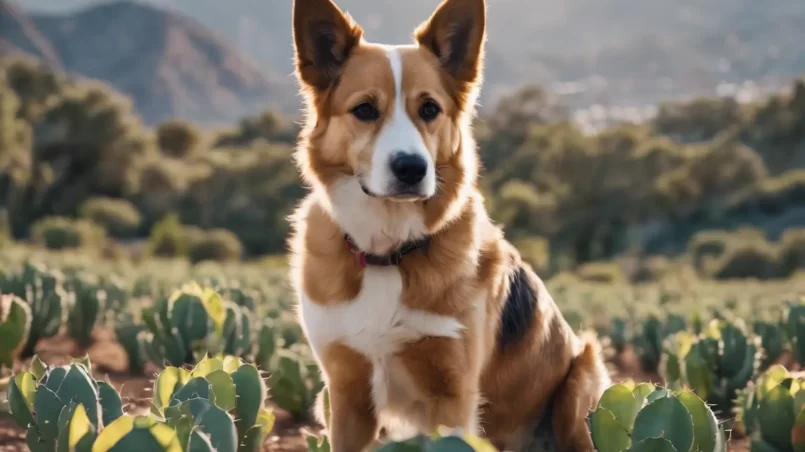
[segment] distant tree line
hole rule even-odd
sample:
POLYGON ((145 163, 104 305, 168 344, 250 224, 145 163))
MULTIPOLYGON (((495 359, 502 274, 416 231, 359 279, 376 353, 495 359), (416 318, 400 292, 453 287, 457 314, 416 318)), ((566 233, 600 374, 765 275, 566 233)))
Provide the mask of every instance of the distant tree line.
MULTIPOLYGON (((805 225, 805 190, 805 81, 795 81, 791 93, 772 96, 758 104, 742 105, 731 99, 706 99, 662 105, 656 118, 648 124, 624 124, 587 136, 569 118, 567 112, 538 87, 528 86, 502 101, 490 115, 478 119, 476 126, 485 171, 481 181, 493 219, 507 226, 507 234, 536 266, 550 272, 612 257, 627 250, 645 254, 671 254, 690 251, 689 241, 698 231, 710 229, 732 230, 746 224, 766 232, 773 242, 788 227, 805 225)), ((82 246, 110 241, 123 244, 147 241, 147 251, 157 255, 188 255, 194 260, 249 257, 283 252, 288 228, 286 216, 304 192, 291 158, 298 129, 296 122, 268 111, 225 130, 203 130, 183 120, 167 121, 152 129, 144 126, 127 98, 100 82, 74 81, 26 59, 4 59, 0 69, 0 204, 11 237, 31 240, 52 248, 82 246)))

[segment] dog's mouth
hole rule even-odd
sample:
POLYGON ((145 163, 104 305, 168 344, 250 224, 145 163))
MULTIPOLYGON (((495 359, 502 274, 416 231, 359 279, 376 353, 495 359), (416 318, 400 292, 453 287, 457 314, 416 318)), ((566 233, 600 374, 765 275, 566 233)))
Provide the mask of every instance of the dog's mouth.
POLYGON ((358 181, 360 187, 364 194, 370 197, 380 199, 403 202, 422 201, 429 199, 429 197, 415 190, 404 187, 399 187, 390 193, 380 194, 375 193, 368 188, 359 177, 358 181))

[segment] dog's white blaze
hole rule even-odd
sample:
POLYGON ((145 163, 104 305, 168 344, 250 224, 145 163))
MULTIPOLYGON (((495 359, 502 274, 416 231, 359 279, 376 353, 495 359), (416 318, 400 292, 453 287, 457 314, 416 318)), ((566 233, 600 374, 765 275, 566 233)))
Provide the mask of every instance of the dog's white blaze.
POLYGON ((371 169, 367 183, 369 190, 375 193, 384 194, 388 192, 394 177, 390 167, 391 156, 398 152, 421 155, 428 163, 428 167, 426 175, 422 183, 423 195, 429 197, 435 193, 436 186, 435 167, 433 160, 420 133, 406 112, 405 99, 402 89, 403 65, 399 46, 386 46, 386 53, 390 63, 395 83, 395 90, 394 103, 389 118, 378 136, 372 156, 371 169))
POLYGON ((336 342, 343 344, 367 357, 373 364, 372 389, 376 409, 382 409, 388 402, 389 379, 395 376, 390 374, 388 366, 393 354, 400 351, 404 344, 426 337, 458 338, 465 327, 455 318, 408 308, 401 303, 402 279, 397 267, 367 267, 364 272, 362 289, 357 297, 351 302, 328 306, 314 303, 303 294, 301 298, 300 312, 303 326, 312 350, 318 358, 328 344, 336 342))

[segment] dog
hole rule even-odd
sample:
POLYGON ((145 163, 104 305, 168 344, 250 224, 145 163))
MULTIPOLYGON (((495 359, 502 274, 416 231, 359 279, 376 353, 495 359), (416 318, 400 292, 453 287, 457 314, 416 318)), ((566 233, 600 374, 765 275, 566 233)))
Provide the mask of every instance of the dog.
POLYGON ((298 318, 329 392, 329 423, 317 414, 326 427, 333 452, 361 451, 378 445, 380 431, 430 434, 442 427, 487 438, 498 450, 524 450, 538 423, 550 413, 550 428, 559 451, 593 451, 586 418, 610 382, 596 338, 578 336, 562 316, 544 284, 488 216, 478 184, 479 158, 471 127, 482 78, 486 35, 486 6, 484 0, 443 0, 429 19, 415 30, 412 44, 397 46, 373 44, 364 39, 362 28, 330 0, 294 0, 293 31, 295 72, 305 104, 305 117, 295 153, 296 164, 309 191, 290 216, 290 277, 298 299, 298 318))

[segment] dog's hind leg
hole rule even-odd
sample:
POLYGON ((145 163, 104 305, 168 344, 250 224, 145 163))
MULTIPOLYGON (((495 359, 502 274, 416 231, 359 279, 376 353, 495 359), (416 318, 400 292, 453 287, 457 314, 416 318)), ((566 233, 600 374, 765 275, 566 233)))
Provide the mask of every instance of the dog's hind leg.
POLYGON ((564 452, 590 452, 594 449, 586 418, 591 410, 595 408, 602 393, 610 385, 610 377, 601 357, 600 348, 595 337, 584 338, 584 345, 582 351, 574 359, 566 379, 559 388, 555 395, 552 414, 552 428, 558 450, 564 452))

